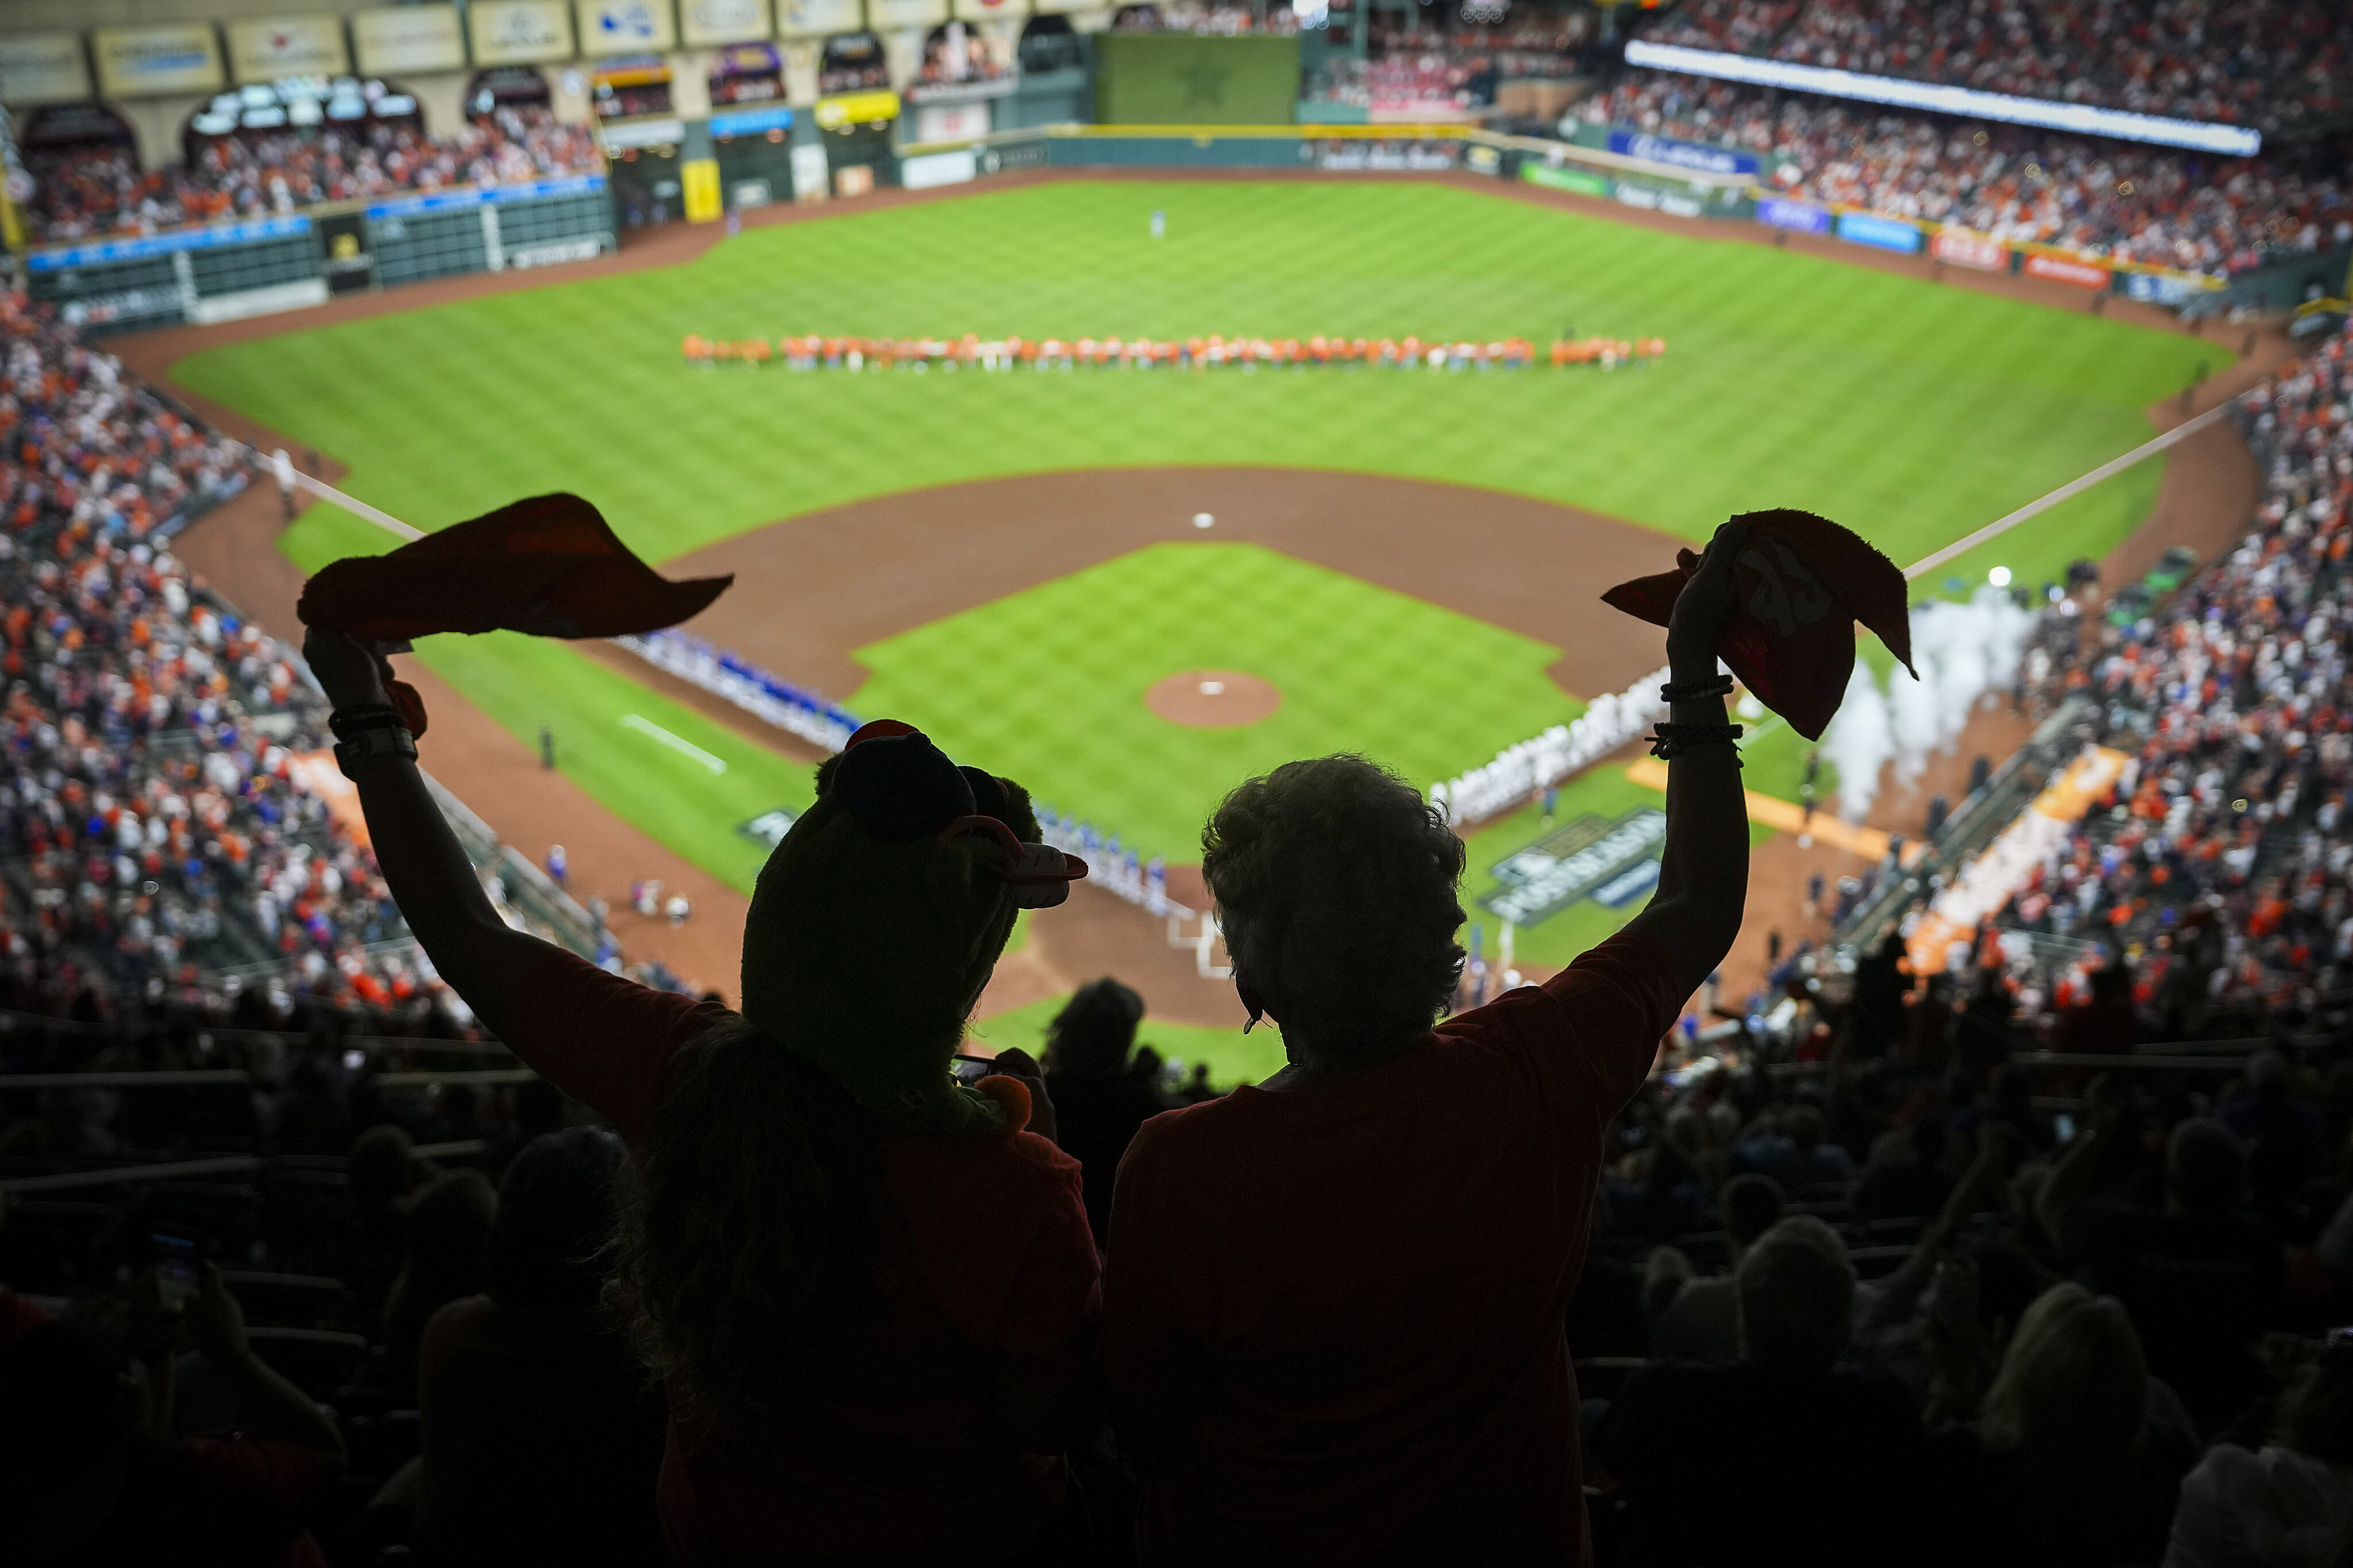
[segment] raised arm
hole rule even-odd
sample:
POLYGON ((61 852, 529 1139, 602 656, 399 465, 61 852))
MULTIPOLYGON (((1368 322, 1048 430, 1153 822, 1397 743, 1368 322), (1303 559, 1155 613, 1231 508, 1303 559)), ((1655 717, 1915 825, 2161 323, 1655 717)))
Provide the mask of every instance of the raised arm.
MULTIPOLYGON (((1697 991, 1727 954, 1743 921, 1749 847, 1746 804, 1736 748, 1727 743, 1687 743, 1669 762, 1666 834, 1658 887, 1651 900, 1630 925, 1676 957, 1685 994, 1697 991)), ((1703 688, 1717 679, 1717 646, 1736 607, 1732 566, 1748 534, 1745 525, 1728 522, 1719 528, 1703 557, 1699 571, 1683 587, 1674 605, 1667 639, 1671 682, 1676 689, 1703 688)), ((1673 701, 1671 723, 1723 727, 1728 720, 1721 695, 1673 701)))
MULTIPOLYGON (((387 754, 369 758, 352 766, 378 865, 406 921, 439 973, 491 1031, 513 1047, 519 1034, 514 1015, 526 974, 555 951, 540 939, 508 927, 497 912, 411 757, 387 754)), ((344 634, 313 629, 305 639, 304 654, 338 712, 386 704, 391 666, 379 653, 344 634)))

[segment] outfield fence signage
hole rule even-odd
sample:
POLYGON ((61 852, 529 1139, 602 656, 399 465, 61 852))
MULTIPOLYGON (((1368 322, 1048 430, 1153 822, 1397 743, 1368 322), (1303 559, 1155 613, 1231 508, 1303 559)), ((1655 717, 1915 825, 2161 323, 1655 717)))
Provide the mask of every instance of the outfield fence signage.
POLYGON ((857 718, 814 692, 792 684, 734 654, 671 627, 648 634, 618 637, 610 640, 660 668, 828 752, 839 752, 860 726, 857 718))
POLYGON ((1919 226, 1907 221, 1859 211, 1840 214, 1836 227, 1837 237, 1848 242, 1905 254, 1917 254, 1923 247, 1923 232, 1919 226))
POLYGON ((1610 183, 1607 176, 1586 169, 1566 166, 1556 166, 1537 161, 1524 161, 1520 166, 1520 177, 1525 182, 1546 187, 1606 197, 1610 195, 1610 183))
POLYGON ((34 253, 26 259, 28 270, 35 273, 65 271, 168 256, 185 252, 235 247, 310 234, 311 225, 309 216, 294 215, 63 248, 34 253))
POLYGON ((1648 162, 1717 174, 1757 174, 1761 170, 1761 161, 1757 154, 1711 144, 1691 142, 1615 127, 1609 132, 1608 151, 1648 162))
POLYGON ((2022 269, 2028 276, 2094 290, 2105 290, 2112 286, 2113 273, 2109 268, 2068 257, 2037 252, 2026 256, 2022 269))
POLYGON ((1776 196, 1765 196, 1758 199, 1756 209, 1757 221, 1768 226, 1806 234, 1827 235, 1832 227, 1832 214, 1826 209, 1806 203, 1776 196))
POLYGON ((1643 806, 1612 821, 1592 814, 1583 815, 1494 866, 1492 872, 1502 885, 1478 899, 1480 906, 1514 926, 1532 926, 1588 898, 1615 909, 1649 891, 1658 881, 1658 859, 1667 829, 1664 812, 1643 806))
POLYGON ((2010 265, 2010 252, 2005 245, 1988 237, 1952 227, 1945 227, 1938 230, 1929 240, 1929 253, 1935 259, 1955 265, 1986 271, 2008 271, 2010 265))
POLYGON ((1656 694, 1671 672, 1662 668, 1630 685, 1624 692, 1596 697, 1585 713, 1569 724, 1554 726, 1542 734, 1504 749, 1490 763, 1430 788, 1430 798, 1451 824, 1460 825, 1496 816, 1537 792, 1558 784, 1634 739, 1667 711, 1656 694))

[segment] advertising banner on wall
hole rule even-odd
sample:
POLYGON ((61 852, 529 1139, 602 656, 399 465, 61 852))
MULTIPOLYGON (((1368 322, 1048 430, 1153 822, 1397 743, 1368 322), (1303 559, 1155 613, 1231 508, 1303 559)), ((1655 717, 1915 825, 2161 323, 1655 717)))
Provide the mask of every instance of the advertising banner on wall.
POLYGON ((462 26, 454 4, 429 4, 360 11, 350 17, 358 68, 364 75, 381 77, 456 70, 467 64, 462 26))
POLYGON ((1849 242, 1908 254, 1915 254, 1922 249, 1923 234, 1918 226, 1907 221, 1862 213, 1848 213, 1839 216, 1836 229, 1837 237, 1849 242))
POLYGON ((90 77, 79 36, 70 32, 0 35, 0 102, 18 108, 45 103, 78 101, 90 97, 90 77))
POLYGON ((291 77, 343 76, 351 70, 341 17, 332 13, 240 20, 227 24, 229 62, 233 79, 239 83, 266 83, 291 77))
POLYGON ((776 23, 778 34, 786 37, 816 37, 857 31, 863 26, 860 0, 776 0, 776 23))
POLYGON ((217 91, 224 84, 223 62, 213 27, 208 24, 99 28, 91 36, 92 52, 100 90, 106 97, 125 98, 217 91))
POLYGON ((1758 221, 1768 226, 1797 232, 1818 235, 1828 234, 1832 226, 1832 216, 1828 210, 1807 204, 1778 197, 1767 196, 1758 200, 1756 216, 1758 221))
POLYGON ((1520 177, 1525 182, 1550 188, 1566 190, 1596 196, 1609 195, 1609 183, 1607 177, 1592 171, 1574 166, 1555 167, 1537 161, 1527 161, 1520 165, 1520 177))
POLYGON ((681 33, 683 42, 691 47, 715 47, 771 37, 774 31, 770 0, 681 0, 680 12, 681 33))
POLYGON ((1609 151, 1619 154, 1700 172, 1719 174, 1757 174, 1761 170, 1761 159, 1755 153, 1705 144, 1691 142, 1620 129, 1610 130, 1608 139, 1609 151))
POLYGON ((2052 281, 2093 290, 2106 289, 2111 286, 2113 272, 2106 267, 2071 258, 2033 252, 2027 256, 2021 269, 2028 275, 2052 281))
POLYGON ((1931 237, 1929 247, 1930 255, 1937 260, 1962 267, 1989 271, 2008 271, 2010 265, 2010 251, 2006 246, 1988 237, 1948 226, 1941 229, 1931 237))
POLYGON ((976 178, 978 171, 977 156, 971 149, 920 155, 902 160, 901 169, 902 183, 907 189, 921 189, 969 182, 976 178))
POLYGON ((527 64, 571 58, 574 53, 572 20, 566 0, 475 0, 467 11, 472 58, 475 65, 527 64))
POLYGON ((591 58, 670 48, 676 40, 670 0, 575 0, 577 32, 581 52, 591 58))
POLYGON ((2125 275, 2126 293, 2133 300, 2172 307, 2179 307, 2212 290, 2215 286, 2197 276, 2173 272, 2147 273, 2132 272, 2125 275))
POLYGON ((828 130, 853 124, 882 124, 896 119, 901 108, 897 94, 883 90, 841 95, 819 99, 814 107, 813 117, 818 125, 828 130))

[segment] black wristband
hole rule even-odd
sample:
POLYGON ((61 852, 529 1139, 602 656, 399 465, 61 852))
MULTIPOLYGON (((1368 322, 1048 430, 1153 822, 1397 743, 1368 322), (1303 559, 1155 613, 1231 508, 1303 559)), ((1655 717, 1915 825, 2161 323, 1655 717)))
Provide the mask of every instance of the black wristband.
POLYGON ((391 728, 406 729, 406 720, 398 709, 389 704, 371 703, 339 709, 330 714, 329 727, 337 737, 345 738, 362 731, 391 728))
POLYGON ((1671 761, 1693 745, 1722 745, 1734 749, 1736 764, 1738 761, 1736 743, 1745 731, 1739 724, 1704 724, 1659 722, 1655 727, 1651 755, 1671 761))
POLYGON ((1709 680, 1681 683, 1668 683, 1660 688, 1660 700, 1670 704, 1681 701, 1702 700, 1712 697, 1726 697, 1735 689, 1736 682, 1729 674, 1720 674, 1709 680))
POLYGON ((417 755, 414 738, 404 725, 372 725, 354 731, 337 743, 333 749, 339 768, 348 778, 353 777, 353 765, 389 756, 399 756, 414 762, 417 755))

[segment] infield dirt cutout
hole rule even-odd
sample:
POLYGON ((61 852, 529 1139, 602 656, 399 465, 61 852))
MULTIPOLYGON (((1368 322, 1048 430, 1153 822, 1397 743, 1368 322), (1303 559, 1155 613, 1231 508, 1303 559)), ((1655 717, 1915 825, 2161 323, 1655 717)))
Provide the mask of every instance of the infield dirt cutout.
POLYGON ((1271 683, 1254 675, 1230 670, 1192 670, 1171 675, 1155 683, 1145 694, 1145 707, 1161 718, 1190 728, 1220 729, 1244 727, 1272 716, 1281 708, 1282 693, 1271 683))

